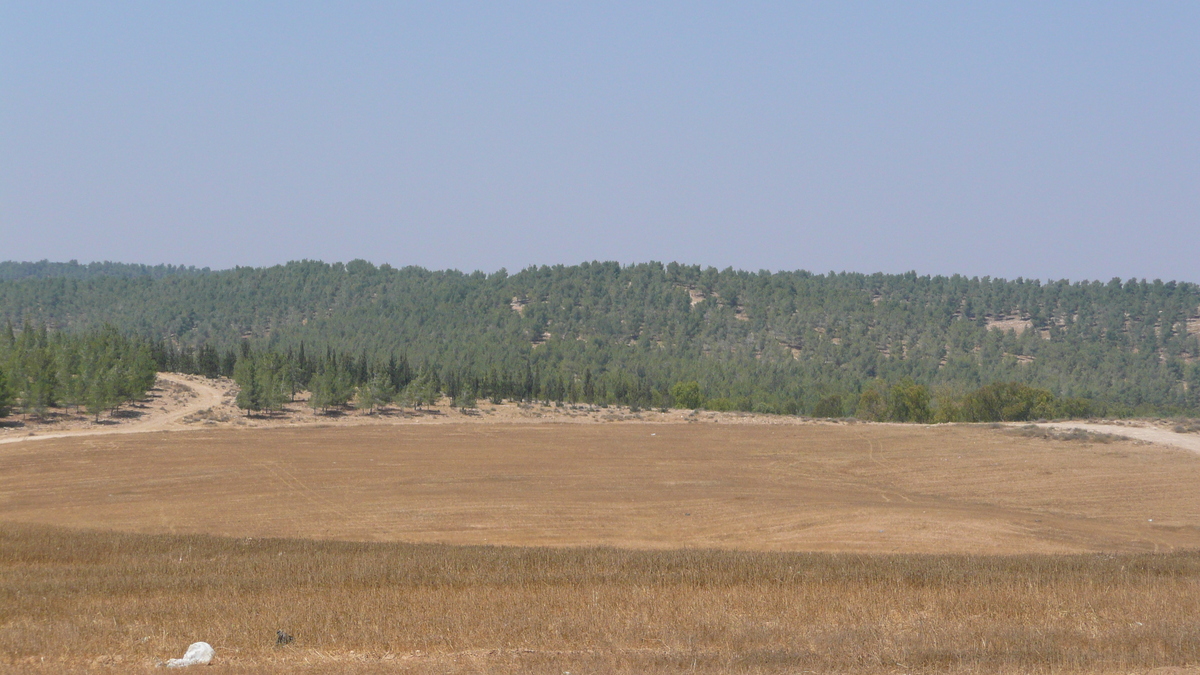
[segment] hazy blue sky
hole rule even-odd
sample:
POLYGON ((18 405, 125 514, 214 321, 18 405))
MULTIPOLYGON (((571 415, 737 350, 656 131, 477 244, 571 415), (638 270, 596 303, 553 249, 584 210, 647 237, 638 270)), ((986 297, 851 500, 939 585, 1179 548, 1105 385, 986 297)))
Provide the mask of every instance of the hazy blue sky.
POLYGON ((1113 276, 1200 280, 1200 2, 799 3, 485 3, 7 2, 0 9, 0 259, 104 260, 206 266, 265 265, 303 258, 490 270, 590 260, 689 262, 720 267, 937 273, 1107 280, 1113 276))

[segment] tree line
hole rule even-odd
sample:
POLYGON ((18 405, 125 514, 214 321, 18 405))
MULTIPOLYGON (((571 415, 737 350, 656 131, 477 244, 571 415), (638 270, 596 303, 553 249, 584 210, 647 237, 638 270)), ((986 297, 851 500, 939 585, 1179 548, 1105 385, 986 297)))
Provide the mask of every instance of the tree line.
MULTIPOLYGON (((458 407, 474 407, 478 399, 569 404, 623 405, 638 408, 698 408, 727 411, 752 408, 725 396, 709 396, 698 381, 678 381, 667 386, 640 372, 606 371, 596 376, 592 371, 544 370, 528 361, 515 370, 492 367, 485 371, 458 364, 412 366, 404 353, 377 360, 364 351, 356 356, 325 349, 314 357, 302 342, 298 349, 255 348, 248 340, 223 351, 206 344, 195 350, 166 342, 127 337, 111 326, 79 335, 27 324, 17 333, 10 324, 0 340, 0 416, 14 408, 27 415, 43 415, 52 407, 81 408, 94 415, 144 397, 154 383, 157 370, 233 378, 239 386, 236 404, 249 412, 278 411, 301 392, 308 392, 307 404, 321 413, 349 406, 371 410, 390 404, 418 408, 436 403, 446 396, 458 407)), ((1018 421, 1089 416, 1101 411, 1093 400, 1057 396, 1048 390, 1013 382, 997 382, 961 393, 943 388, 934 391, 907 378, 891 383, 877 379, 851 400, 836 393, 819 398, 810 408, 802 408, 798 398, 776 412, 827 417, 855 417, 871 421, 930 422, 1018 421)))
MULTIPOLYGON (((707 407, 777 413, 875 410, 901 384, 924 388, 932 409, 950 417, 969 393, 1005 381, 1048 392, 1057 400, 1090 400, 1092 413, 1105 415, 1198 414, 1200 406, 1200 287, 1188 282, 1127 280, 1069 282, 937 276, 720 270, 670 263, 628 265, 598 262, 485 274, 376 266, 361 260, 345 264, 303 261, 272 267, 214 271, 74 270, 61 276, 43 265, 34 275, 0 282, 0 318, 48 324, 69 333, 83 333, 110 322, 124 334, 165 346, 155 357, 175 370, 232 375, 244 341, 257 354, 297 355, 303 345, 316 373, 335 372, 323 364, 332 349, 339 364, 368 362, 368 371, 384 369, 389 358, 402 356, 428 381, 490 397, 608 402, 650 407, 670 404, 673 385, 696 381, 707 407)), ((342 380, 321 384, 336 401, 348 386, 342 380)))
POLYGON ((15 411, 28 415, 42 416, 51 408, 60 407, 82 409, 98 418, 102 412, 114 410, 123 404, 144 398, 148 390, 154 386, 158 366, 146 341, 127 337, 111 326, 76 334, 50 330, 44 325, 25 324, 22 330, 16 332, 10 323, 0 335, 0 417, 15 411))
MULTIPOLYGON (((527 364, 523 372, 473 372, 468 369, 411 368, 405 356, 371 363, 365 354, 357 359, 328 350, 319 358, 307 357, 303 345, 298 352, 253 351, 245 342, 231 373, 239 388, 236 405, 250 412, 280 410, 301 391, 309 391, 308 405, 318 412, 350 406, 371 411, 391 403, 416 408, 434 404, 446 396, 454 407, 472 408, 480 398, 496 403, 515 401, 569 404, 625 405, 634 408, 676 408, 730 411, 738 409, 727 397, 708 398, 697 381, 677 382, 664 389, 645 379, 619 378, 611 373, 597 379, 586 369, 581 377, 562 372, 540 373, 527 364)), ((907 379, 889 385, 881 381, 873 383, 853 402, 835 394, 821 398, 811 410, 791 409, 790 413, 829 418, 855 417, 865 420, 927 423, 1025 421, 1044 419, 1091 417, 1097 410, 1093 401, 1059 397, 1047 390, 1012 382, 997 382, 956 396, 944 391, 936 398, 927 387, 907 379)))

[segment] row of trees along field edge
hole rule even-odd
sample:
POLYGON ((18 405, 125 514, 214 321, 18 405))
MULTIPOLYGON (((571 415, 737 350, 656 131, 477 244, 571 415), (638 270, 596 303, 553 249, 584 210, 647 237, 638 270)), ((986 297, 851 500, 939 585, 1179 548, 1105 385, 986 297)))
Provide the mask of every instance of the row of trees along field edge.
MULTIPOLYGON (((15 407, 27 415, 45 415, 51 408, 83 409, 94 416, 145 396, 160 369, 216 377, 230 375, 238 384, 237 405, 251 412, 279 410, 303 391, 309 392, 308 403, 315 411, 328 411, 351 405, 372 410, 388 404, 416 407, 432 405, 448 395, 457 407, 474 407, 477 399, 537 401, 560 404, 627 405, 633 407, 737 409, 727 397, 708 397, 696 381, 677 382, 669 386, 620 379, 609 373, 595 378, 589 369, 579 379, 568 373, 539 373, 527 364, 523 371, 476 373, 465 369, 413 368, 404 356, 378 361, 341 355, 328 348, 320 357, 309 357, 303 346, 297 351, 254 350, 248 341, 223 353, 206 346, 194 352, 123 336, 113 327, 81 334, 54 332, 27 324, 17 333, 9 325, 0 341, 0 416, 15 407)), ((904 379, 891 385, 876 381, 854 401, 833 394, 820 399, 808 413, 823 417, 841 417, 852 413, 863 419, 923 422, 942 421, 993 421, 1088 416, 1096 410, 1092 401, 1058 398, 1048 391, 1010 382, 991 384, 957 397, 933 398, 926 387, 904 379)))

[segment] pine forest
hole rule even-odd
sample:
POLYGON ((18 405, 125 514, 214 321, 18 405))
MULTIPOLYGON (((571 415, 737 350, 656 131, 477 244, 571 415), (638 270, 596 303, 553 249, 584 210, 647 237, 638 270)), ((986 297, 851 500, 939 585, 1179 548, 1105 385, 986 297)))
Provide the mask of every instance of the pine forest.
POLYGON ((250 411, 273 409, 305 390, 315 411, 345 406, 428 405, 447 395, 464 407, 479 399, 573 402, 644 407, 674 407, 917 422, 1012 420, 1098 416, 1194 415, 1200 412, 1200 286, 1191 283, 1119 279, 1081 282, 876 274, 744 271, 675 264, 597 262, 490 274, 306 261, 271 267, 216 271, 188 267, 37 262, 0 264, 0 408, 35 415, 51 406, 77 406, 97 415, 145 393, 158 370, 232 377, 240 384, 239 405, 250 411))

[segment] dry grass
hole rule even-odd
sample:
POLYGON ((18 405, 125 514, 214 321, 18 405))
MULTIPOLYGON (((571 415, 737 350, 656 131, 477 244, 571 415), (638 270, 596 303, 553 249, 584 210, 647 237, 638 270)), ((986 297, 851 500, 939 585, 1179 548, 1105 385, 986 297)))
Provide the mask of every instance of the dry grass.
POLYGON ((1153 667, 1200 663, 1200 553, 1000 557, 777 553, 698 550, 655 551, 481 547, 97 533, 0 524, 0 667, 41 672, 84 670, 144 671, 201 638, 215 645, 218 672, 728 672, 1140 672, 1153 667), (282 628, 296 636, 295 644, 275 648, 275 631, 282 628))
POLYGON ((1200 419, 1183 418, 1175 419, 1171 429, 1177 433, 1200 433, 1200 419))
POLYGON ((219 662, 209 672, 623 673, 722 672, 1133 673, 1164 666, 1200 665, 1200 455, 1117 439, 1062 440, 976 426, 678 424, 463 424, 212 430, 52 439, 0 446, 0 672, 143 672, 201 639, 216 646, 219 662), (276 629, 296 635, 294 645, 274 647, 276 629))
POLYGON ((1061 429, 1050 427, 1042 427, 1031 424, 1008 430, 1011 434, 1024 437, 1063 441, 1076 441, 1088 443, 1101 443, 1106 444, 1119 441, 1130 442, 1137 442, 1129 437, 1110 433, 1092 431, 1078 428, 1072 429, 1061 429))
POLYGON ((56 439, 0 446, 0 520, 136 532, 498 545, 571 546, 981 554, 1161 551, 1200 547, 1200 454, 1123 441, 1094 444, 1012 436, 1001 428, 889 425, 780 425, 636 424, 453 424, 177 432, 56 439))

